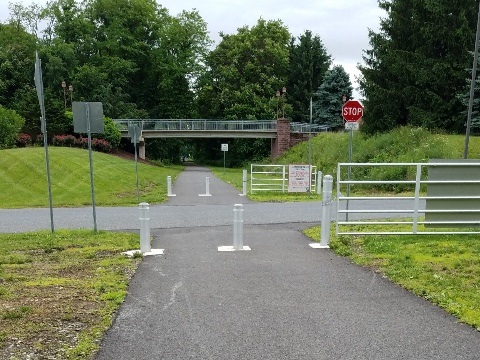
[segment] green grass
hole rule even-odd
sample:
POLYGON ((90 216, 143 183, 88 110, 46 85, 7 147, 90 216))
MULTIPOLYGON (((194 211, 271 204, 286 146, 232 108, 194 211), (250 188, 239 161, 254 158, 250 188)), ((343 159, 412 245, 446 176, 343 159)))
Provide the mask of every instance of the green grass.
MULTIPOLYGON (((47 184, 45 153, 42 147, 30 147, 27 148, 0 150, 0 192, 2 196, 1 208, 49 207, 47 184)), ((53 206, 82 206, 91 204, 90 169, 88 151, 83 149, 60 147, 49 147, 50 172, 51 176, 53 206)), ((93 166, 96 204, 100 206, 113 205, 131 205, 138 204, 136 184, 135 162, 100 152, 93 152, 93 166)), ((167 197, 167 176, 171 175, 174 180, 183 167, 177 166, 162 167, 139 163, 138 165, 140 200, 150 203, 162 203, 167 197)))
POLYGON ((4 358, 24 358, 24 354, 34 354, 36 358, 75 359, 91 359, 105 330, 110 327, 113 315, 126 296, 128 282, 141 258, 128 258, 120 252, 139 247, 138 235, 131 233, 96 232, 79 229, 79 231, 58 231, 54 234, 45 231, 20 234, 0 234, 0 352, 4 358))
MULTIPOLYGON (((382 274, 401 286, 443 308, 461 321, 474 327, 480 332, 480 235, 399 235, 379 236, 365 235, 349 236, 343 235, 337 237, 332 230, 330 247, 339 255, 350 257, 356 264, 370 268, 382 274)), ((303 232, 317 242, 320 235, 320 227, 314 227, 303 232)))

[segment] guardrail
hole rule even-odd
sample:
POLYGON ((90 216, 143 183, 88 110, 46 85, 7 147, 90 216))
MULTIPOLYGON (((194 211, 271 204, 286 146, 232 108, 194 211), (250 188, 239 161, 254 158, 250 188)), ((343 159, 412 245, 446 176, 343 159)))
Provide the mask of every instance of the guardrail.
POLYGON ((431 162, 429 163, 339 163, 337 170, 337 212, 336 231, 337 235, 375 235, 408 234, 478 234, 480 225, 480 191, 476 192, 471 189, 480 189, 480 176, 472 179, 461 179, 462 172, 461 167, 475 167, 480 172, 480 162, 431 162), (406 175, 406 179, 400 180, 385 180, 367 179, 365 174, 374 172, 365 171, 369 166, 379 170, 386 167, 395 167, 397 171, 391 171, 406 175), (368 195, 370 193, 377 193, 381 186, 393 187, 398 186, 403 187, 402 194, 406 192, 414 195, 368 195), (445 168, 446 178, 428 179, 428 172, 435 168, 445 168), (356 216, 364 217, 371 214, 371 219, 349 221, 349 215, 356 216), (354 192, 366 195, 350 195, 350 186, 365 188, 354 192), (374 231, 376 225, 394 229, 391 231, 374 231), (429 228, 439 228, 438 232, 419 229, 419 225, 429 228), (459 228, 462 230, 450 231, 441 229, 459 228), (396 216, 402 218, 389 221, 388 219, 396 216), (341 215, 345 215, 345 220, 340 219, 341 215), (468 189, 464 186, 475 186, 468 189), (405 205, 398 207, 399 202, 405 205), (446 191, 437 186, 443 186, 446 191), (404 232, 406 225, 409 229, 404 232), (377 219, 380 215, 384 219, 377 219), (424 220, 421 214, 425 216, 424 220))

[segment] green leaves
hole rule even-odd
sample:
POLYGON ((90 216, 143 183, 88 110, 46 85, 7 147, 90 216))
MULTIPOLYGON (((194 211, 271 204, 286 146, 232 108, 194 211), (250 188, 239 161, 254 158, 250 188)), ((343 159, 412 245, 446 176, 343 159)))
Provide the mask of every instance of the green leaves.
POLYGON ((371 48, 364 53, 365 65, 359 66, 361 72, 360 87, 366 98, 365 106, 364 129, 368 134, 387 130, 397 126, 406 125, 424 126, 430 129, 438 128, 455 132, 463 132, 465 120, 458 116, 463 107, 457 96, 458 92, 463 92, 464 80, 467 76, 466 69, 472 65, 469 52, 473 47, 478 2, 472 0, 458 1, 443 0, 437 1, 411 0, 379 1, 379 6, 387 12, 387 17, 381 20, 381 27, 379 33, 369 32, 371 48))

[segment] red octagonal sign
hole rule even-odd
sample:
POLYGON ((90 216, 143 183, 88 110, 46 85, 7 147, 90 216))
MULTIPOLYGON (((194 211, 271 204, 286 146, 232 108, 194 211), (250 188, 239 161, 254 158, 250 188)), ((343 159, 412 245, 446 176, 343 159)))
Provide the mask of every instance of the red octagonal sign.
POLYGON ((344 120, 348 122, 356 122, 360 120, 362 118, 363 114, 363 107, 361 103, 359 101, 355 100, 349 100, 343 105, 342 110, 342 115, 344 120))

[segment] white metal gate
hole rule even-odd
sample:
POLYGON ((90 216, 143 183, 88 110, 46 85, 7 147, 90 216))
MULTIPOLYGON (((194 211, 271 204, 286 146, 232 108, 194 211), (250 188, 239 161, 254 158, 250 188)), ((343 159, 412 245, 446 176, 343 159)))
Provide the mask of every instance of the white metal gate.
MULTIPOLYGON (((288 192, 288 165, 275 165, 251 164, 250 178, 251 192, 252 194, 256 191, 269 191, 288 192)), ((311 177, 310 181, 311 187, 310 191, 314 192, 318 190, 317 185, 317 166, 312 166, 311 177)))
POLYGON ((337 208, 336 231, 337 235, 361 235, 376 234, 380 235, 403 234, 480 234, 480 196, 475 194, 459 195, 454 193, 432 196, 428 196, 426 189, 429 184, 449 184, 455 186, 469 184, 480 190, 480 178, 468 180, 428 180, 427 175, 428 167, 449 167, 461 169, 460 167, 476 167, 480 169, 480 162, 449 162, 431 163, 339 163, 337 170, 337 208), (429 200, 461 201, 468 200, 474 205, 468 208, 448 209, 427 209, 426 205, 429 200), (422 217, 429 214, 448 214, 455 213, 459 215, 468 215, 471 220, 432 221, 422 217), (374 175, 369 178, 366 174, 373 174, 377 171, 382 171, 389 166, 392 177, 397 173, 404 176, 398 176, 407 180, 377 180, 374 175), (380 191, 382 187, 402 187, 401 193, 392 195, 391 191, 380 191), (375 231, 375 225, 382 225, 382 228, 388 227, 389 231, 375 231), (439 227, 437 231, 429 231, 422 228, 426 226, 439 227), (452 231, 451 227, 460 227, 452 231))

